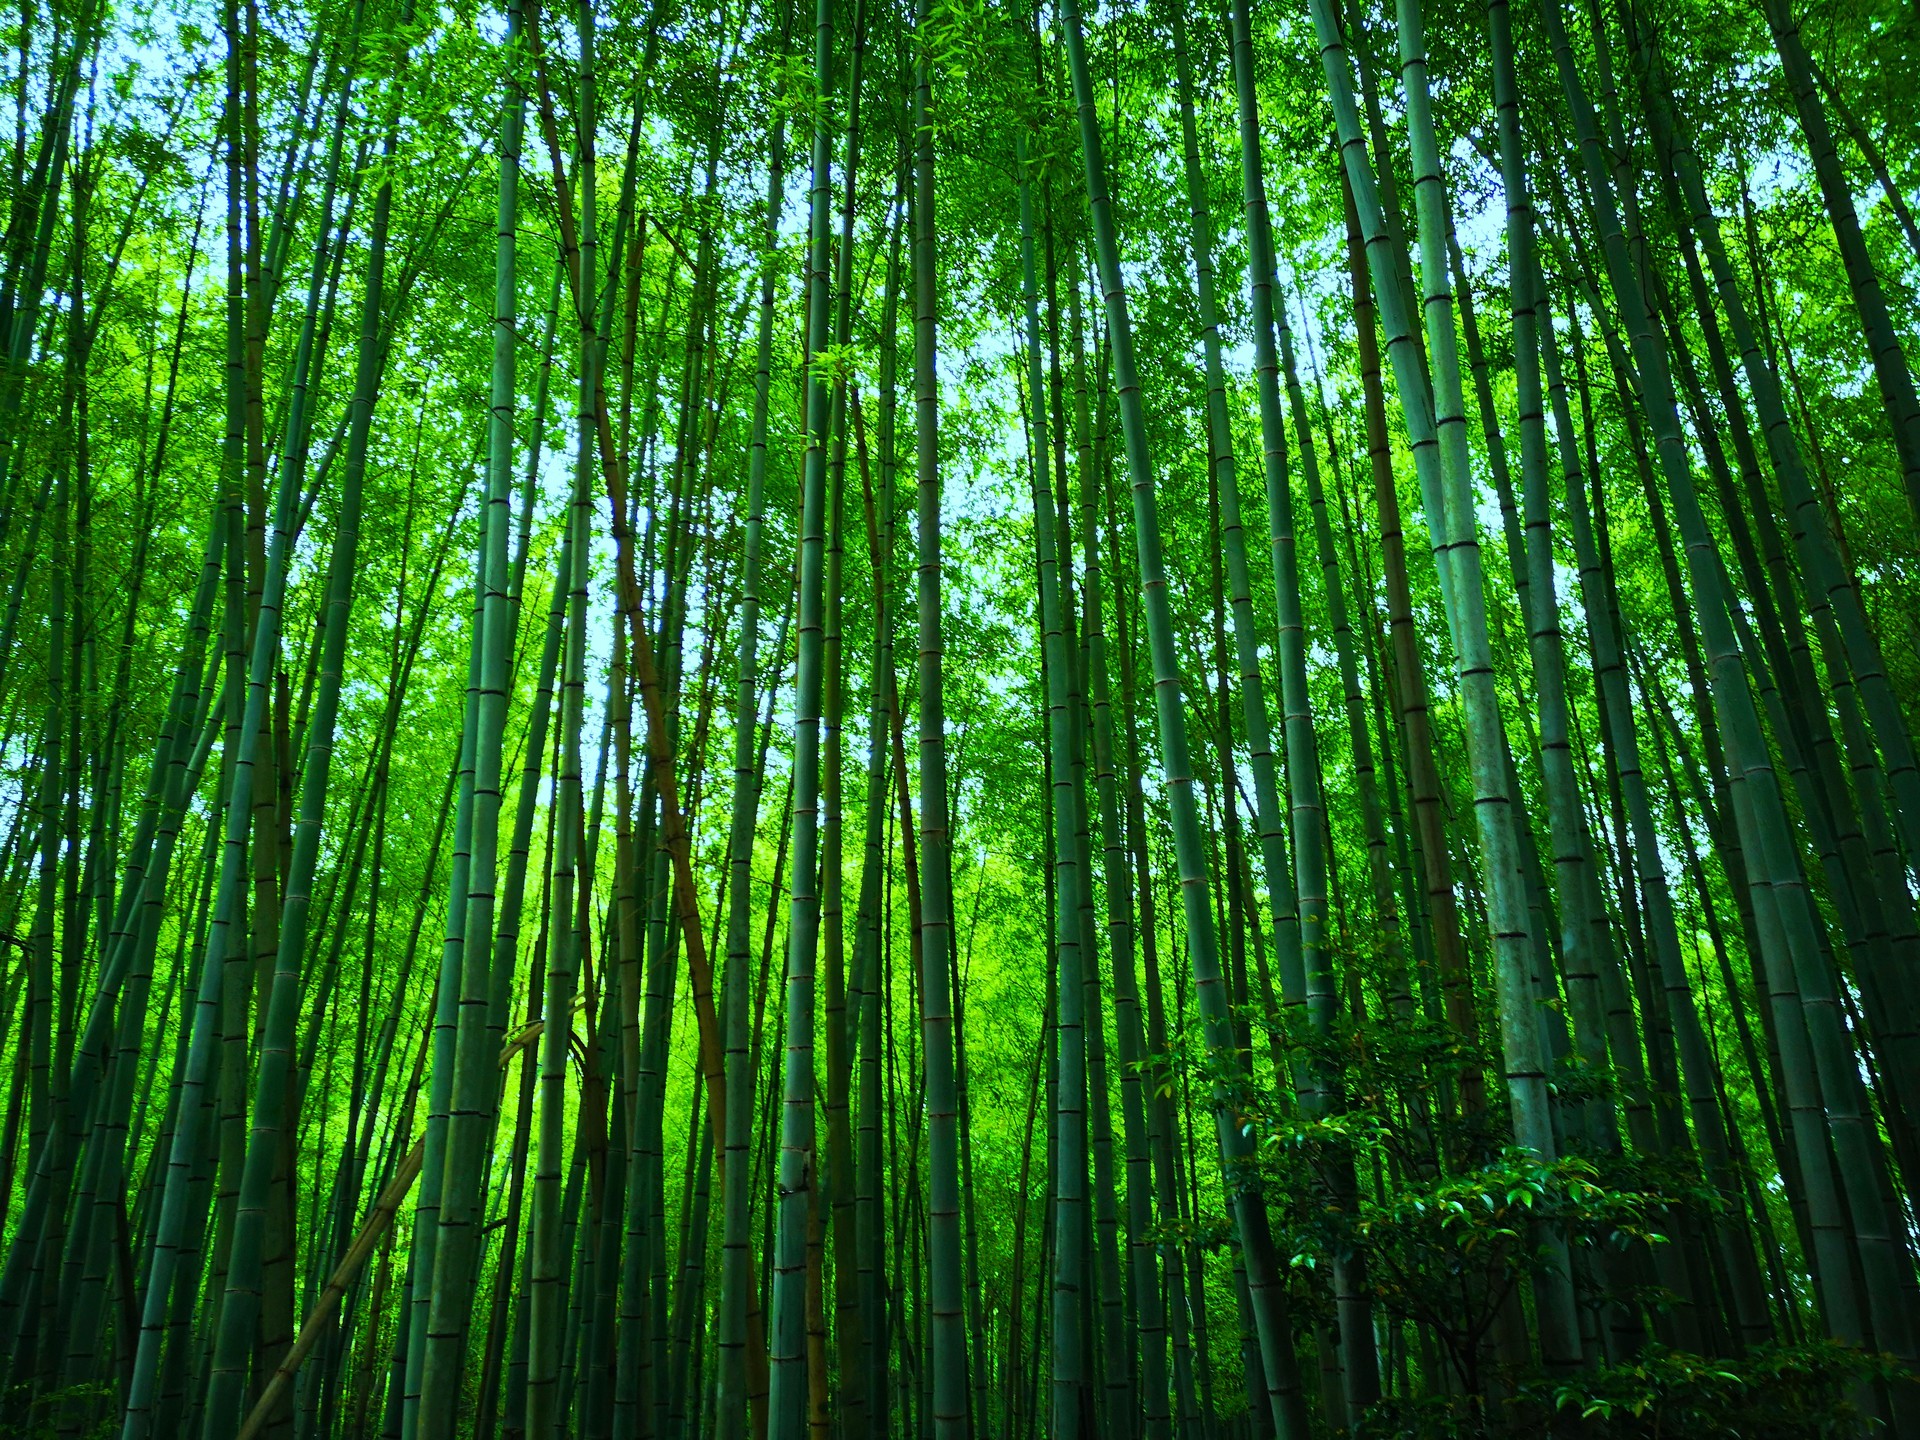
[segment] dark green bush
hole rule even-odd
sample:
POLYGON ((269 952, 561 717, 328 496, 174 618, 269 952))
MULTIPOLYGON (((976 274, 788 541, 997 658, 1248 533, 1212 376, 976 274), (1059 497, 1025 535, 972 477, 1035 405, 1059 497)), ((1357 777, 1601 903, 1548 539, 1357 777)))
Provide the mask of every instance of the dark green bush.
POLYGON ((1371 1408, 1354 1428, 1355 1440, 1710 1440, 1823 1440, 1860 1435, 1863 1420, 1849 1396, 1855 1387, 1893 1376, 1892 1362, 1830 1341, 1803 1345, 1761 1347, 1740 1360, 1716 1359, 1652 1346, 1632 1360, 1568 1378, 1530 1382, 1502 1402, 1466 1395, 1436 1395, 1410 1400, 1390 1399, 1371 1408))

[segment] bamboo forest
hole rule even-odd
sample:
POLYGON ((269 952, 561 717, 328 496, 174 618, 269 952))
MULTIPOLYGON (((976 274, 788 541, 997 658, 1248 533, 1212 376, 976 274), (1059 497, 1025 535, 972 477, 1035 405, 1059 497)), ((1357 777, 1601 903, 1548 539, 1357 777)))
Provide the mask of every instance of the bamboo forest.
POLYGON ((284 0, 7 0, 0 36, 0 1440, 1920 1440, 1920 4, 1910 0, 288 0, 284 0))

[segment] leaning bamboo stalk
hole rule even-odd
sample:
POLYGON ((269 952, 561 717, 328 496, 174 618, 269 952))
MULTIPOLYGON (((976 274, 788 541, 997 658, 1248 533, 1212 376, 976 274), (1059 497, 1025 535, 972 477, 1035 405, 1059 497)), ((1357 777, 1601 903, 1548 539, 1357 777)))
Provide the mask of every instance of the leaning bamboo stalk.
MULTIPOLYGON (((1427 78, 1422 9, 1417 0, 1398 0, 1398 26, 1420 236, 1425 328, 1432 376, 1421 374, 1412 340, 1415 330, 1382 247, 1390 249, 1374 173, 1360 131, 1343 40, 1327 0, 1315 0, 1311 6, 1345 169, 1366 246, 1426 514, 1461 694, 1480 848, 1484 860, 1488 921, 1493 934, 1502 1049, 1516 1140, 1545 1162, 1557 1156, 1539 1006, 1529 959, 1531 926, 1521 873, 1521 839, 1497 698, 1471 490, 1472 483, 1451 292, 1444 247, 1445 188, 1427 78)), ((1571 1368, 1580 1360, 1580 1341, 1563 1240, 1548 1238, 1551 1261, 1535 1278, 1542 1346, 1550 1369, 1571 1368)))
MULTIPOLYGON (((709 1124, 724 1155, 726 1093, 721 1028, 713 996, 713 969, 698 909, 699 894, 692 872, 691 839, 674 760, 674 728, 665 721, 668 698, 665 678, 644 625, 632 628, 632 671, 638 682, 645 711, 649 758, 653 761, 661 814, 662 847, 671 859, 671 906, 687 947, 702 1071, 709 1095, 709 1124)), ((629 477, 619 462, 619 452, 603 391, 597 394, 591 413, 609 508, 610 529, 615 543, 617 603, 629 614, 644 614, 629 513, 629 477)), ((577 306, 583 295, 571 186, 566 177, 538 31, 538 7, 526 6, 528 32, 535 51, 540 122, 553 170, 564 261, 577 306)), ((761 1391, 765 1343, 749 1336, 750 1384, 756 1397, 761 1391)), ((757 1312, 750 1316, 750 1329, 758 1326, 757 1312)))
MULTIPOLYGON (((1405 747, 1406 799, 1411 808, 1413 850, 1419 865, 1418 893, 1424 892, 1425 904, 1407 907, 1420 927, 1446 1019, 1465 1038, 1478 1034, 1472 982, 1446 834, 1446 803, 1433 730, 1431 696, 1423 655, 1415 631, 1404 535, 1385 406, 1385 391, 1376 325, 1377 309, 1368 281, 1368 262, 1356 204, 1343 176, 1351 292, 1364 403, 1365 426, 1386 611, 1385 684, 1374 687, 1391 695, 1397 730, 1405 747)), ((1484 1080, 1477 1064, 1467 1064, 1459 1075, 1460 1103, 1470 1112, 1486 1108, 1484 1080)), ((1382 719, 1382 754, 1395 752, 1382 719)))
POLYGON ((334 1312, 360 1269, 394 1219, 400 1205, 419 1174, 424 1152, 424 1140, 416 1140, 401 1162, 392 1180, 380 1196, 343 1258, 327 1282, 287 1354, 264 1388, 240 1429, 237 1440, 254 1440, 262 1431, 275 1408, 290 1386, 305 1359, 323 1336, 334 1312))
POLYGON ((1656 440, 1661 469, 1675 513, 1712 676, 1710 693, 1733 783, 1736 821, 1754 868, 1754 901, 1761 928, 1761 947, 1785 1062, 1783 1075, 1794 1098, 1797 1142, 1807 1149, 1802 1174, 1816 1208, 1815 1233, 1822 1260, 1822 1299, 1830 1330, 1843 1338, 1872 1338, 1898 1354, 1911 1344, 1908 1315, 1895 1292, 1898 1268, 1874 1173, 1874 1144, 1859 1109, 1857 1076, 1837 1011, 1830 964, 1823 952, 1820 919, 1807 895, 1786 812, 1732 622, 1719 558, 1693 485, 1666 355, 1652 332, 1650 307, 1630 256, 1595 119, 1557 2, 1541 9, 1587 173, 1592 217, 1603 242, 1606 269, 1632 343, 1641 409, 1656 440), (1856 1247, 1864 1284, 1855 1291, 1849 1249, 1856 1247), (1830 1167, 1823 1140, 1831 1138, 1834 1164, 1830 1167), (1838 1223, 1843 1200, 1852 1223, 1838 1223))
POLYGON ((1920 524, 1920 396, 1916 392, 1911 363, 1894 322, 1860 224, 1857 203, 1838 160, 1836 145, 1814 79, 1815 67, 1789 0, 1769 0, 1761 7, 1776 46, 1841 260, 1888 422, 1910 508, 1920 524))

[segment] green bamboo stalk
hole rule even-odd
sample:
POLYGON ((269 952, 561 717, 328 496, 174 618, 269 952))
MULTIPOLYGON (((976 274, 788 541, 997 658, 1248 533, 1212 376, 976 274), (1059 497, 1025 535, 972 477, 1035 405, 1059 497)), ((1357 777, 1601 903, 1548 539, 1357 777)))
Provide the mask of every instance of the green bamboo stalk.
MULTIPOLYGON (((1513 355, 1520 434, 1520 461, 1526 540, 1514 563, 1528 581, 1521 600, 1541 721, 1540 750, 1561 922, 1560 953, 1574 1019, 1579 1064, 1601 1072, 1608 1065, 1601 967, 1617 968, 1606 927, 1577 781, 1572 768, 1567 673, 1554 578, 1553 538, 1546 484, 1547 453, 1540 362, 1541 331, 1532 202, 1522 144, 1509 11, 1505 0, 1489 0, 1487 18, 1496 89, 1496 113, 1512 297, 1513 355)), ((1608 1107, 1585 1106, 1589 1139, 1606 1146, 1613 1131, 1608 1107)), ((1492 440, 1495 418, 1483 414, 1492 440)))
POLYGON ((458 1393, 474 1296, 486 1144, 496 1103, 498 1042, 491 1032, 491 938, 494 932, 504 738, 516 617, 509 592, 517 329, 517 260, 519 169, 525 102, 518 76, 521 22, 519 5, 509 0, 502 49, 508 78, 500 125, 492 360, 483 545, 478 568, 485 579, 475 621, 481 655, 473 756, 471 855, 461 902, 465 905, 451 1093, 422 1358, 421 1413, 427 1440, 453 1436, 459 1412, 458 1393))
POLYGON ((1021 217, 1021 251, 1030 433, 1028 460, 1037 558, 1047 703, 1054 884, 1059 922, 1055 945, 1059 972, 1053 1124, 1056 1159, 1050 1170, 1056 1241, 1052 1282, 1052 1422, 1054 1434, 1077 1434, 1094 1414, 1094 1397, 1084 1365, 1093 1337, 1083 1334, 1082 1304, 1092 1278, 1086 1269, 1091 1242, 1087 1186, 1087 1051, 1084 984, 1078 979, 1089 958, 1082 956, 1081 893, 1086 882, 1075 841, 1079 822, 1073 760, 1071 669, 1062 603, 1053 499, 1045 479, 1050 450, 1038 304, 1031 171, 1026 136, 1017 137, 1021 217))
POLYGON ((957 1440, 966 1433, 968 1396, 960 1206, 957 1086, 948 972, 952 964, 948 806, 941 561, 941 478, 939 468, 939 402, 936 370, 938 305, 933 104, 932 0, 916 0, 915 29, 923 44, 915 64, 912 115, 915 136, 912 193, 914 316, 914 362, 917 516, 919 886, 921 890, 919 1004, 925 1063, 925 1110, 929 1143, 927 1215, 932 1426, 936 1440, 957 1440))
MULTIPOLYGON (((1250 29, 1244 3, 1234 8, 1235 86, 1239 104, 1243 186, 1250 249, 1249 278, 1271 555, 1277 612, 1279 674, 1285 720, 1285 748, 1298 905, 1298 970, 1311 1025, 1322 1039, 1329 1037, 1339 1000, 1332 973, 1327 931, 1327 858, 1321 767, 1310 702, 1293 505, 1279 392, 1281 368, 1284 364, 1298 445, 1310 492, 1318 489, 1318 467, 1296 371, 1285 307, 1272 303, 1277 267, 1267 206, 1258 109, 1254 91, 1250 29), (1277 319, 1280 349, 1273 345, 1277 319)), ((1356 1415, 1379 1399, 1378 1363, 1364 1259, 1344 1248, 1335 1258, 1333 1283, 1338 1308, 1346 1404, 1356 1415)), ((1310 1114, 1324 1115, 1338 1104, 1337 1079, 1310 1064, 1304 1103, 1310 1114)), ((1352 1208, 1356 1193, 1349 1159, 1336 1160, 1329 1203, 1344 1211, 1352 1208)), ((1257 673, 1257 654, 1248 635, 1240 641, 1242 670, 1257 673)), ((1220 476, 1224 507, 1231 500, 1230 521, 1237 509, 1228 469, 1220 476)), ((1268 853, 1269 893, 1285 880, 1268 853)), ((1218 370, 1217 338, 1210 335, 1209 372, 1218 370)), ((1259 693, 1243 680, 1250 718, 1259 693)), ((1230 566, 1239 537, 1231 526, 1227 552, 1230 566)), ((1290 959, 1281 945, 1280 962, 1284 982, 1290 959)), ((1256 802, 1264 811, 1267 801, 1256 782, 1256 802)), ((1236 580, 1236 607, 1245 581, 1236 580)))
MULTIPOLYGON (((844 787, 847 649, 844 598, 849 375, 835 374, 830 425, 832 447, 829 462, 823 722, 825 746, 822 888, 822 920, 825 963, 826 1116, 828 1132, 825 1174, 831 1208, 833 1279, 833 1349, 840 1361, 837 1410, 848 1433, 860 1434, 868 1425, 864 1366, 856 1360, 863 1350, 861 1294, 859 1282, 852 1097, 857 1015, 850 1026, 845 920, 844 787)), ((847 84, 846 154, 834 284, 834 344, 843 351, 852 342, 855 226, 862 131, 861 102, 868 15, 865 0, 856 0, 847 84)))
MULTIPOLYGON (((1516 1140, 1545 1161, 1556 1157, 1538 1002, 1529 970, 1529 926, 1519 872, 1519 839, 1488 635, 1445 245, 1445 195, 1427 85, 1423 18, 1418 0, 1399 0, 1398 25, 1420 232, 1425 325, 1432 368, 1431 389, 1411 354, 1410 326, 1383 247, 1387 238, 1354 107, 1344 49, 1327 0, 1314 0, 1313 13, 1347 176, 1361 221, 1433 541, 1464 707, 1475 808, 1495 950, 1503 1055, 1516 1140)), ((1577 1365, 1580 1350, 1562 1238, 1547 1237, 1548 1261, 1535 1280, 1543 1357, 1551 1370, 1577 1365)))
POLYGON ((856 1236, 862 1317, 860 1353, 853 1358, 862 1371, 862 1388, 870 1416, 879 1412, 887 1392, 888 1329, 885 1296, 886 1213, 882 1198, 884 1081, 882 1009, 891 1010, 891 994, 880 986, 884 939, 890 932, 881 903, 888 874, 887 828, 891 812, 888 800, 893 774, 887 751, 895 726, 891 703, 895 693, 891 553, 894 500, 894 389, 902 224, 897 215, 891 229, 880 331, 881 432, 879 436, 881 487, 877 503, 868 469, 863 418, 857 390, 849 397, 861 466, 874 594, 874 626, 877 642, 870 713, 865 798, 865 853, 862 875, 854 987, 859 1001, 859 1132, 857 1154, 856 1236))
POLYGON ((806 1254, 809 1200, 818 1181, 815 1151, 815 969, 819 956, 820 731, 826 629, 826 487, 832 387, 819 351, 829 335, 832 126, 832 0, 817 0, 814 55, 814 122, 807 286, 806 452, 803 461, 798 597, 799 637, 794 717, 793 853, 787 941, 784 1074, 773 1257, 772 1322, 769 1339, 771 1382, 768 1431, 773 1440, 798 1440, 807 1430, 806 1254))
MULTIPOLYGON (((735 713, 733 794, 728 842, 729 880, 725 969, 721 980, 729 1093, 751 1097, 755 1087, 747 1071, 753 850, 759 786, 753 762, 760 635, 761 575, 777 253, 774 241, 782 202, 786 144, 785 114, 776 113, 773 125, 760 281, 756 377, 749 445, 749 473, 743 533, 742 590, 735 713)), ((717 1333, 717 1423, 723 1432, 743 1433, 746 1425, 750 1206, 748 1150, 753 1125, 750 1102, 728 1110, 722 1171, 722 1250, 717 1333)))
MULTIPOLYGON (((1071 0, 1064 13, 1068 61, 1076 101, 1099 275, 1105 303, 1135 517, 1135 540, 1153 664, 1163 772, 1172 813, 1191 962, 1212 1048, 1227 1046, 1227 1001, 1219 966, 1216 933, 1208 902, 1201 837, 1162 554, 1152 469, 1133 355, 1133 342, 1079 9, 1071 0)), ((1242 1248, 1247 1261, 1275 1425, 1286 1440, 1297 1440, 1307 1432, 1307 1420, 1294 1357, 1286 1302, 1263 1201, 1233 1169, 1247 1151, 1247 1141, 1222 1091, 1216 1091, 1215 1114, 1242 1248)))
MULTIPOLYGON (((1398 1021, 1412 1018, 1415 1004, 1411 977, 1407 969, 1399 903, 1396 895, 1387 814, 1374 757, 1374 739, 1366 715, 1366 696, 1357 659, 1345 579, 1318 465, 1305 475, 1321 564, 1328 628, 1333 636, 1341 680, 1343 708, 1362 818, 1374 915, 1385 973, 1386 1008, 1398 1021)), ((1341 450, 1330 432, 1329 455, 1338 455, 1341 450)), ((1331 415, 1321 394, 1321 409, 1330 426, 1331 415)), ((1383 759, 1391 766, 1390 748, 1383 746, 1383 759)))
MULTIPOLYGON (((564 1092, 572 1000, 578 979, 582 937, 575 919, 581 837, 575 822, 582 804, 580 764, 586 654, 587 552, 593 503, 597 402, 595 295, 590 284, 575 291, 582 338, 579 365, 579 438, 569 523, 571 530, 568 625, 561 697, 561 759, 555 805, 560 818, 556 860, 556 936, 547 973, 541 1060, 538 1162, 534 1182, 529 1293, 530 1361, 526 1395, 526 1433, 535 1440, 569 1429, 559 1403, 562 1332, 561 1168, 564 1139, 564 1092)), ((595 84, 593 8, 581 6, 579 224, 579 274, 593 277, 597 236, 593 134, 595 84)))
POLYGON ((1098 539, 1105 486, 1093 465, 1079 284, 1069 291, 1069 348, 1074 364, 1073 426, 1081 493, 1081 530, 1085 659, 1092 724, 1095 794, 1099 809, 1110 960, 1113 978, 1125 1149, 1128 1244, 1134 1309, 1139 1321, 1140 1410, 1149 1439, 1170 1434, 1166 1304, 1161 1296, 1156 1247, 1150 1242, 1154 1204, 1150 1131, 1140 1068, 1147 1052, 1138 989, 1130 865, 1119 797, 1102 593, 1104 588, 1098 539))

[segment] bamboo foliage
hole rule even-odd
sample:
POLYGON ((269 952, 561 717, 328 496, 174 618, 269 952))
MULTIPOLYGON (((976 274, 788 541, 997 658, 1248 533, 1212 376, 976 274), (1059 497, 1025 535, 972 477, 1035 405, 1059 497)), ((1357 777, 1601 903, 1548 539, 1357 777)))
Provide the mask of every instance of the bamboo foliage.
POLYGON ((1920 943, 1920 772, 1912 740, 1920 415, 1911 368, 1914 17, 1771 1, 1752 14, 1614 0, 1102 6, 532 4, 440 11, 397 0, 133 12, 96 0, 18 14, 0 117, 0 575, 0 1433, 269 1440, 1132 1437, 1913 1434, 1920 1038, 1904 996, 1920 943))

